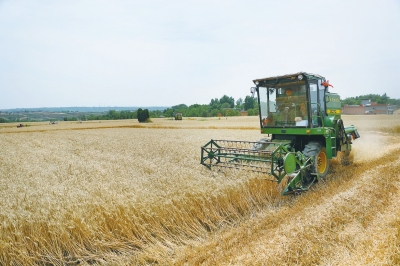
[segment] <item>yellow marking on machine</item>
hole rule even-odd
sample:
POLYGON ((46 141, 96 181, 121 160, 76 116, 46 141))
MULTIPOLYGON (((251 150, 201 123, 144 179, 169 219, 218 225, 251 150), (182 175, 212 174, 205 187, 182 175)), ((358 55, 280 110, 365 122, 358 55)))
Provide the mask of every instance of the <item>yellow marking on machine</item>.
POLYGON ((327 112, 329 114, 341 114, 341 110, 339 109, 334 110, 332 109, 328 109, 327 112))

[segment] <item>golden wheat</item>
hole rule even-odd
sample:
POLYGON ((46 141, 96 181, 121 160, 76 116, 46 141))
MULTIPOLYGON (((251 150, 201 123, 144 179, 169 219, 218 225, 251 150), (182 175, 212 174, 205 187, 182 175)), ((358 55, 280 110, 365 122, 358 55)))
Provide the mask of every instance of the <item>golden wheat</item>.
POLYGON ((171 120, 165 119, 153 119, 153 123, 141 124, 134 121, 61 122, 57 125, 34 123, 24 129, 8 126, 0 128, 0 264, 8 265, 55 264, 149 264, 153 263, 172 264, 281 264, 377 264, 398 261, 399 221, 395 214, 400 213, 394 199, 400 198, 397 186, 399 179, 398 151, 400 147, 398 134, 387 129, 400 126, 399 116, 348 116, 344 118, 345 125, 356 124, 362 137, 354 142, 355 164, 344 168, 334 161, 334 169, 327 181, 317 185, 311 192, 297 197, 281 197, 275 183, 266 182, 257 174, 237 172, 210 172, 199 164, 200 147, 210 139, 256 140, 261 138, 257 118, 251 117, 171 120), (366 234, 376 227, 378 232, 366 234), (367 247, 372 247, 371 253, 367 253, 367 247))
MULTIPOLYGON (((210 230, 235 223, 237 219, 257 209, 268 194, 264 184, 257 191, 249 191, 252 175, 238 176, 212 175, 199 164, 199 147, 212 137, 253 140, 259 136, 258 131, 226 130, 200 131, 196 129, 171 129, 161 123, 151 125, 158 128, 129 128, 124 123, 105 122, 106 128, 98 129, 94 128, 83 130, 67 130, 71 128, 76 129, 83 125, 77 123, 62 125, 32 125, 20 133, 10 133, 10 127, 1 136, 1 168, 0 221, 2 225, 0 259, 4 264, 57 263, 80 261, 99 261, 108 253, 122 253, 132 254, 147 247, 162 243, 181 244, 188 240, 203 237, 210 230), (244 206, 236 206, 230 198, 243 197, 244 206)), ((19 127, 15 132, 21 132, 19 127)))

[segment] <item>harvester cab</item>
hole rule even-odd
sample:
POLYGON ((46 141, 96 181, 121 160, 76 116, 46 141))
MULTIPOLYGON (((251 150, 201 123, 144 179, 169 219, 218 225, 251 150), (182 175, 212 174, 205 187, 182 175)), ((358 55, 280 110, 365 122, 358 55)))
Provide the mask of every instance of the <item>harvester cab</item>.
POLYGON ((340 98, 338 94, 329 92, 329 87, 333 87, 323 76, 302 72, 294 74, 253 80, 255 87, 250 88, 252 93, 257 95, 259 108, 259 114, 261 133, 269 136, 257 142, 221 140, 211 140, 201 148, 201 163, 209 168, 220 167, 254 171, 266 174, 272 177, 272 181, 280 183, 285 182, 286 186, 282 193, 284 195, 308 190, 311 185, 328 174, 331 159, 336 157, 341 151, 343 164, 349 164, 349 156, 351 149, 352 141, 360 137, 354 125, 345 127, 341 117, 341 109, 340 98))

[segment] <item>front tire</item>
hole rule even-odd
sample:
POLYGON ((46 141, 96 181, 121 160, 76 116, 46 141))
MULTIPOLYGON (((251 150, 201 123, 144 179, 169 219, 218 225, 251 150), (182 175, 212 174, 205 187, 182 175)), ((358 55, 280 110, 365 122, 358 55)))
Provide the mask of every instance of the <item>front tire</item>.
POLYGON ((330 161, 327 156, 326 152, 326 148, 322 146, 320 142, 309 142, 306 146, 305 144, 305 149, 303 150, 303 154, 309 157, 313 157, 314 162, 313 163, 314 173, 316 173, 319 179, 320 178, 324 178, 328 175, 330 165, 330 161))
POLYGON ((327 176, 329 170, 330 162, 328 158, 327 159, 326 149, 325 147, 321 147, 317 153, 316 157, 315 155, 315 160, 314 162, 316 171, 319 177, 324 178, 327 176))

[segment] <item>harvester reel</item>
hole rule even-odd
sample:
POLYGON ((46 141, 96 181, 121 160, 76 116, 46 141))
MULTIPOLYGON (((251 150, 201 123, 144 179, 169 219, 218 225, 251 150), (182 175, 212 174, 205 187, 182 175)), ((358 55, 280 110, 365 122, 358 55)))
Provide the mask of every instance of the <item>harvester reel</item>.
POLYGON ((258 142, 253 145, 252 150, 266 150, 270 144, 270 139, 264 138, 263 138, 258 141, 258 142))

